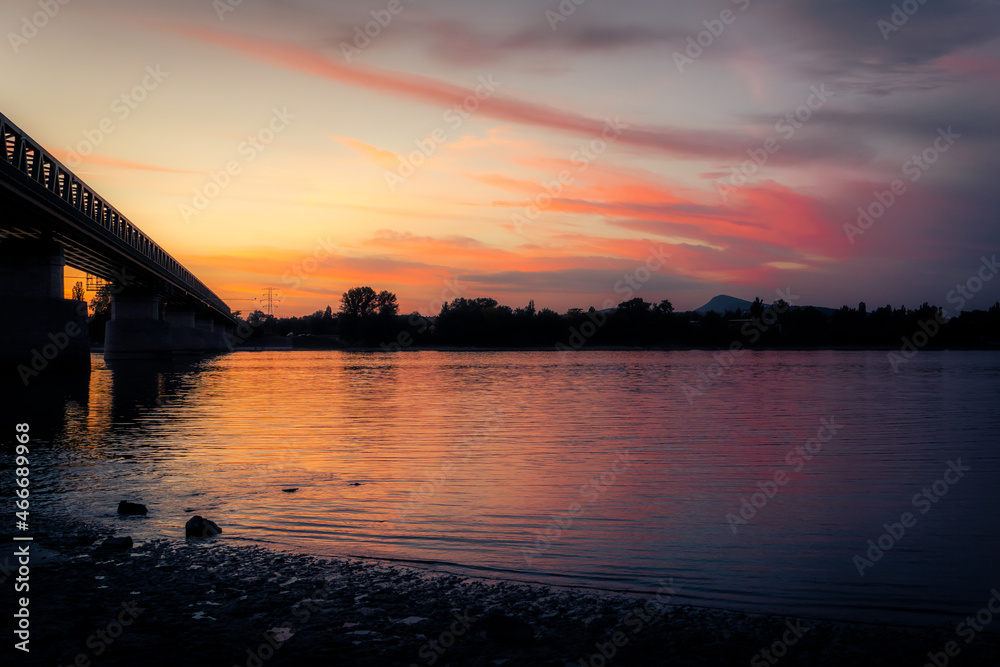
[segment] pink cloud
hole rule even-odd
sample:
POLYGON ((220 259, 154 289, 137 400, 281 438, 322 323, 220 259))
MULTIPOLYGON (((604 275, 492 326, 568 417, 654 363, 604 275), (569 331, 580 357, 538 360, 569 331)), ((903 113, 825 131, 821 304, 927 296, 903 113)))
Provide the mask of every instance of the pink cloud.
MULTIPOLYGON (((192 38, 225 47, 278 67, 346 84, 419 100, 444 107, 460 104, 472 96, 477 102, 476 113, 487 117, 592 137, 601 136, 609 127, 609 120, 591 118, 574 112, 516 99, 495 91, 504 85, 483 77, 475 89, 465 88, 424 76, 356 65, 346 65, 335 62, 313 51, 281 42, 213 30, 185 27, 178 27, 175 31, 192 38), (475 98, 477 88, 481 98, 475 98)), ((627 145, 688 157, 724 157, 739 152, 732 147, 741 145, 737 138, 721 133, 680 128, 631 125, 617 128, 618 135, 615 140, 627 145)))

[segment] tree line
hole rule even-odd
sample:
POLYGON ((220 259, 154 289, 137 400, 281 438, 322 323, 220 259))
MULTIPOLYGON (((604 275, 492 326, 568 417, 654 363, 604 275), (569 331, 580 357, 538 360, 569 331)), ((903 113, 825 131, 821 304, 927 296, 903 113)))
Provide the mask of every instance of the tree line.
POLYGON ((414 346, 437 346, 581 349, 598 346, 669 347, 745 347, 770 348, 793 347, 895 347, 918 332, 930 332, 927 347, 1000 348, 1000 302, 985 310, 965 311, 945 321, 940 308, 926 303, 915 309, 887 305, 869 311, 863 302, 854 307, 844 306, 837 310, 792 306, 779 299, 768 306, 759 297, 746 309, 721 313, 677 312, 667 298, 653 303, 637 297, 603 310, 574 308, 561 314, 549 309, 536 309, 533 301, 522 307, 510 307, 490 298, 457 298, 444 304, 437 316, 400 315, 396 295, 366 286, 352 288, 343 294, 338 312, 330 307, 303 317, 278 318, 256 310, 246 318, 256 338, 282 336, 325 338, 296 345, 398 349, 414 346))

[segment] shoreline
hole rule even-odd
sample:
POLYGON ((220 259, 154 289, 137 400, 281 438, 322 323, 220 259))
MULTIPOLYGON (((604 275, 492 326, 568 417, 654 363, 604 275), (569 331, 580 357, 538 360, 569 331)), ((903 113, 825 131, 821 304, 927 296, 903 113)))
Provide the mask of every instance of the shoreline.
MULTIPOLYGON (((664 351, 702 351, 711 352, 730 351, 728 347, 692 346, 587 346, 577 349, 560 350, 553 346, 538 346, 516 347, 490 346, 483 347, 467 346, 412 346, 393 348, 370 346, 269 347, 265 346, 238 346, 233 348, 233 352, 244 351, 331 351, 354 352, 411 352, 426 351, 449 352, 551 352, 563 354, 592 351, 612 351, 635 352, 664 351)), ((893 346, 831 346, 809 347, 794 346, 782 347, 744 347, 736 352, 829 351, 852 352, 891 352, 900 350, 900 345, 893 346)), ((990 352, 1000 351, 1000 346, 993 345, 978 347, 940 347, 928 346, 921 348, 920 352, 990 352)), ((104 351, 93 349, 95 353, 104 351)))
MULTIPOLYGON (((113 528, 72 522, 36 525, 31 577, 31 664, 170 665, 433 665, 707 665, 770 664, 761 652, 782 653, 781 665, 921 665, 956 638, 954 627, 887 626, 791 617, 671 603, 673 582, 662 582, 657 595, 627 594, 439 573, 390 561, 352 557, 322 558, 264 547, 226 544, 225 535, 207 540, 166 539, 141 542, 125 552, 100 547, 113 528)), ((1000 635, 986 631, 961 648, 962 664, 983 664, 1000 659, 1000 635)))

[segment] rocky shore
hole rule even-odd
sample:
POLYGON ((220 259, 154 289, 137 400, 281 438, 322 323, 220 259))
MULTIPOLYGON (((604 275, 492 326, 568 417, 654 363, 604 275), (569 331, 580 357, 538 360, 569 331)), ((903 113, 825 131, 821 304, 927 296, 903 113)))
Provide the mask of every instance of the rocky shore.
MULTIPOLYGON (((959 640, 960 654, 953 658, 944 653, 947 643, 956 640, 955 627, 925 628, 885 627, 752 614, 671 604, 670 582, 664 582, 657 596, 629 596, 462 577, 365 559, 323 559, 225 543, 225 535, 203 540, 185 540, 181 529, 176 539, 136 543, 129 548, 101 546, 112 533, 109 528, 62 524, 35 531, 30 576, 30 654, 15 650, 9 629, 4 665, 156 665, 268 667, 283 665, 580 665, 597 667, 620 665, 904 665, 919 667, 938 654, 952 665, 1000 665, 1000 636, 982 631, 969 643, 959 640)), ((5 567, 4 617, 9 627, 16 603, 10 566, 5 567)), ((7 535, 2 559, 10 557, 12 540, 7 535)))

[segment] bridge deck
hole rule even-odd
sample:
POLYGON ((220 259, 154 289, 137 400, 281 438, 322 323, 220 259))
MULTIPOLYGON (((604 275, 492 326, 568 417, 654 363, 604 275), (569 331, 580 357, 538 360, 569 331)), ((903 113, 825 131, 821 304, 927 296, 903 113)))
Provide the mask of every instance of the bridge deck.
POLYGON ((67 264, 107 280, 122 280, 124 271, 131 283, 150 288, 169 301, 180 301, 209 310, 228 321, 234 321, 228 306, 195 276, 102 197, 7 118, 0 113, 0 188, 0 231, 14 238, 39 238, 50 237, 63 244, 67 264))

